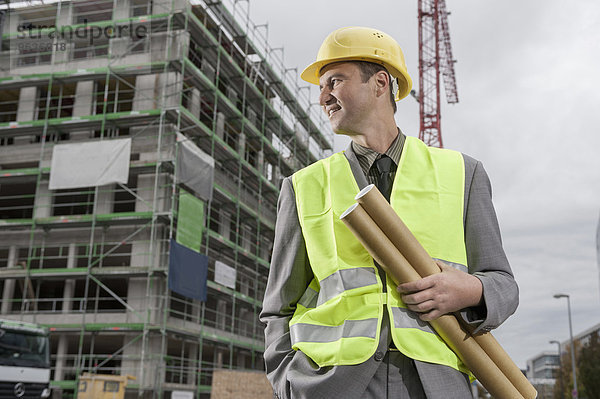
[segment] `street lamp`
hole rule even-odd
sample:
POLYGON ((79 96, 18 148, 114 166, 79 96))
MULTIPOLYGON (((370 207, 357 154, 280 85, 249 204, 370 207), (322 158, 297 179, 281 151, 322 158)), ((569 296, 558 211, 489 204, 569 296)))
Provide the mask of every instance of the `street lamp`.
POLYGON ((551 344, 557 344, 558 346, 558 358, 559 372, 557 377, 558 377, 559 382, 560 398, 563 398, 562 375, 562 366, 561 355, 562 355, 560 342, 555 340, 552 340, 548 342, 551 344))
POLYGON ((576 375, 575 352, 575 350, 572 329, 571 313, 570 302, 570 296, 567 294, 560 293, 554 295, 554 298, 567 298, 568 308, 568 314, 570 335, 571 349, 571 353, 572 369, 574 388, 572 394, 574 399, 578 399, 578 391, 576 375))

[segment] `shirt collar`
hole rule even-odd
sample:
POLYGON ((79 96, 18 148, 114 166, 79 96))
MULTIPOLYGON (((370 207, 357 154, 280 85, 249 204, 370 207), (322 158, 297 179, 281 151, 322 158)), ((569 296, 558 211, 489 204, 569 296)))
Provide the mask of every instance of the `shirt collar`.
MULTIPOLYGON (((352 140, 351 144, 361 167, 365 175, 368 175, 368 172, 373 164, 382 154, 356 143, 352 140)), ((390 157, 396 165, 398 165, 405 140, 405 135, 398 128, 398 134, 388 149, 384 154, 390 157)))

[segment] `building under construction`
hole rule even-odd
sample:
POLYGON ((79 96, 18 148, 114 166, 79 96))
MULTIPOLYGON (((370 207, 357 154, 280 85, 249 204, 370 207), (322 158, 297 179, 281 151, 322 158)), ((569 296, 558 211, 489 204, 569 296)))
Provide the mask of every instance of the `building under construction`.
POLYGON ((56 397, 71 397, 76 391, 78 377, 85 373, 129 375, 137 378, 128 384, 126 397, 170 398, 173 391, 195 392, 194 397, 209 398, 214 369, 263 370, 263 326, 257 321, 268 273, 281 178, 331 152, 333 138, 310 99, 310 88, 297 86, 297 71, 283 66, 283 49, 268 46, 266 25, 256 25, 248 18, 248 0, 84 0, 80 1, 11 2, 1 6, 0 107, 0 263, 1 318, 29 321, 51 328, 52 385, 56 397))

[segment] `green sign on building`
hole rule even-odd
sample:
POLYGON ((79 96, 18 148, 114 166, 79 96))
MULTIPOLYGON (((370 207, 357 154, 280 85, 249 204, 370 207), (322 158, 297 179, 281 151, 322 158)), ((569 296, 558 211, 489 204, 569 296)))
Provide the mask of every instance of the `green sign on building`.
POLYGON ((180 189, 176 239, 177 243, 195 251, 200 252, 201 241, 204 224, 204 202, 185 190, 180 189))

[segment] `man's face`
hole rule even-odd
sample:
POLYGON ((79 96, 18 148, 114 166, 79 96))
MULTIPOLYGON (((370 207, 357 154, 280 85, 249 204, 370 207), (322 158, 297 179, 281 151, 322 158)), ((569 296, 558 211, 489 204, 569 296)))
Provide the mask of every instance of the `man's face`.
POLYGON ((367 117, 374 107, 375 88, 370 80, 363 84, 359 68, 356 64, 348 62, 340 62, 327 65, 321 70, 319 102, 327 116, 334 132, 338 134, 354 135, 363 131, 362 125, 368 123, 369 119, 367 117))

